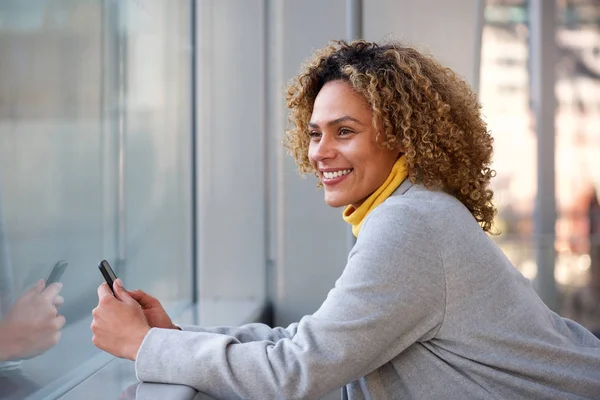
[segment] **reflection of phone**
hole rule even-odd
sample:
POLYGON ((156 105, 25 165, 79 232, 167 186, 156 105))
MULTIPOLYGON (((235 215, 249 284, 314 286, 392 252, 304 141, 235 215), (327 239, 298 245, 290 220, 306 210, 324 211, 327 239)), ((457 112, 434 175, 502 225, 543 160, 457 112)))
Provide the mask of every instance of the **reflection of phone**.
POLYGON ((66 261, 58 261, 54 266, 51 272, 46 281, 46 286, 48 286, 53 283, 58 282, 59 282, 61 278, 65 271, 68 264, 66 261))
POLYGON ((102 260, 98 265, 98 267, 103 276, 107 283, 114 295, 114 291, 113 286, 114 282, 117 278, 115 274, 107 260, 102 260))

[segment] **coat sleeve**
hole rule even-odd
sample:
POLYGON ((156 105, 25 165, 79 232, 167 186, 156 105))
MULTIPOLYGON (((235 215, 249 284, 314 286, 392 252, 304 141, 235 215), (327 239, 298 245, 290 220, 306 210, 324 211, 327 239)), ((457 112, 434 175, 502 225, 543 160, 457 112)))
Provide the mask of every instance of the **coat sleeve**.
POLYGON ((272 328, 266 324, 258 323, 252 323, 237 327, 233 326, 201 327, 193 325, 180 325, 181 331, 212 333, 217 334, 226 335, 234 338, 241 343, 246 343, 256 341, 269 341, 274 342, 285 338, 289 339, 293 338, 297 331, 298 323, 293 323, 286 328, 278 327, 272 328))
POLYGON ((404 204, 388 205, 384 203, 371 213, 364 225, 343 273, 317 312, 301 319, 291 337, 266 336, 264 340, 245 342, 236 335, 208 332, 197 332, 151 329, 137 353, 136 370, 138 380, 187 385, 216 398, 263 398, 282 399, 317 398, 367 374, 391 360, 412 344, 433 338, 441 325, 445 310, 445 279, 442 262, 435 246, 434 234, 428 227, 426 217, 404 204))

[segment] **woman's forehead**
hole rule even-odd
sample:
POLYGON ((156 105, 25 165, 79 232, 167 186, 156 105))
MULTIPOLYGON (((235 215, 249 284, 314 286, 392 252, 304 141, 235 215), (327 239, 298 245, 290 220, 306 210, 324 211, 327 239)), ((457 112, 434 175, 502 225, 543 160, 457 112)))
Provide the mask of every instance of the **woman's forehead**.
POLYGON ((356 92, 348 83, 341 81, 332 81, 323 86, 315 99, 311 117, 311 123, 319 125, 325 124, 329 124, 334 121, 342 119, 363 123, 365 118, 369 119, 372 112, 370 106, 363 96, 356 92))

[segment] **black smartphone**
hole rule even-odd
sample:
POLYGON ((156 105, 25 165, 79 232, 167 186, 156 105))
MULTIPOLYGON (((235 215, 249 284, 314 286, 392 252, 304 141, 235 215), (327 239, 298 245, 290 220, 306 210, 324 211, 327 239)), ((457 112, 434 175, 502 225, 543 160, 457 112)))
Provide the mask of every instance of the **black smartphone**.
POLYGON ((68 265, 69 264, 65 261, 60 261, 56 262, 51 272, 46 280, 46 287, 53 283, 58 282, 59 282, 63 275, 68 265))
POLYGON ((113 286, 114 282, 117 278, 116 274, 115 274, 107 260, 102 260, 98 265, 98 267, 104 278, 114 295, 114 291, 113 286))

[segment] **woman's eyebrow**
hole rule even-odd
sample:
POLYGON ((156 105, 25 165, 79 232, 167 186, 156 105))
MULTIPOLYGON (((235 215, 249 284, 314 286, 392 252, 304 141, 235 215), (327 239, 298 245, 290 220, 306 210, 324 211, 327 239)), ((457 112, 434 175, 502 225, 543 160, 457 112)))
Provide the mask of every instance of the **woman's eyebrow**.
MULTIPOLYGON (((348 121, 352 121, 361 125, 363 125, 359 120, 350 116, 344 116, 330 121, 326 123, 327 126, 331 126, 340 124, 340 123, 348 121)), ((318 124, 314 122, 310 122, 309 121, 308 126, 312 128, 319 128, 318 124)))

